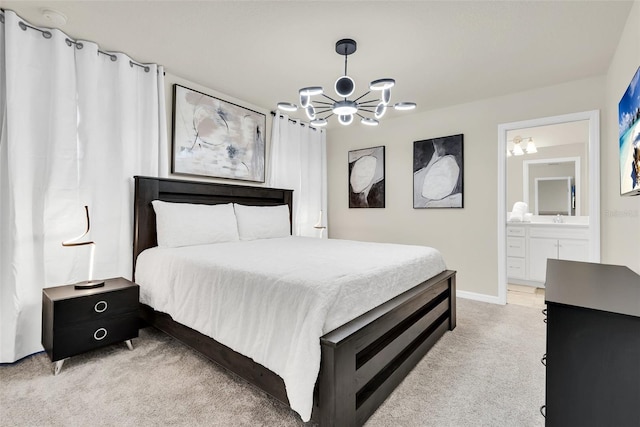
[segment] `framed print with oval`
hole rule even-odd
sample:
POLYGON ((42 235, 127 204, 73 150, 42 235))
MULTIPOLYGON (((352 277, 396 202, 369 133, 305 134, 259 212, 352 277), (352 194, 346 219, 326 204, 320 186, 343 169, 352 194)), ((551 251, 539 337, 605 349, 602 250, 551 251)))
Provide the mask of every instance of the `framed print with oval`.
POLYGON ((348 151, 349 187, 349 208, 385 208, 385 146, 348 151))
POLYGON ((429 139, 414 142, 413 159, 413 208, 463 208, 463 134, 429 139))

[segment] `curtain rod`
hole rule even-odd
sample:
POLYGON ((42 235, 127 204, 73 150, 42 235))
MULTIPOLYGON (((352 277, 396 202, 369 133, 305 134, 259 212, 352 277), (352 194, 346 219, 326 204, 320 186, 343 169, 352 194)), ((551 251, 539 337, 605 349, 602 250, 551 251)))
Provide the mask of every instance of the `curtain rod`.
MULTIPOLYGON (((323 130, 312 126, 310 123, 304 122, 300 120, 296 120, 289 118, 288 117, 288 121, 294 123, 298 122, 302 126, 306 126, 315 131, 316 130, 323 130)), ((282 113, 278 113, 275 111, 270 111, 271 115, 274 116, 279 115, 279 117, 284 118, 284 114, 283 116, 282 113)))
MULTIPOLYGON (((21 29, 25 31, 29 28, 37 31, 41 33, 44 38, 48 39, 52 39, 52 33, 47 29, 44 30, 28 24, 26 23, 20 17, 21 20, 18 24, 21 29)), ((68 37, 65 40, 66 44, 70 47, 75 44, 76 49, 81 49, 84 47, 83 43, 72 39, 68 37)), ((132 69, 135 66, 141 68, 146 72, 150 72, 150 67, 147 65, 135 62, 129 58, 129 64, 132 69)), ((109 57, 113 62, 117 61, 117 55, 113 53, 106 52, 98 49, 98 54, 102 54, 109 57)), ((0 9, 0 23, 5 23, 5 9, 0 9)), ((125 54, 127 57, 129 56, 125 54)))

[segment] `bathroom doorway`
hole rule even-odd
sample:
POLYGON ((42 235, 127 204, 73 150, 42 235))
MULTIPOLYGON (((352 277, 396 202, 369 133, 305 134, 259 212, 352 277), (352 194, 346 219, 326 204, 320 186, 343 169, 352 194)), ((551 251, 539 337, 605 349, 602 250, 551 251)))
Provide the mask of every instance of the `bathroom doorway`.
POLYGON ((536 306, 544 304, 544 282, 546 259, 556 257, 596 262, 600 261, 599 174, 599 111, 591 111, 536 119, 499 125, 498 180, 498 254, 499 303, 510 302, 536 306), (565 194, 558 196, 568 207, 549 215, 550 210, 539 210, 534 199, 536 178, 539 182, 553 180, 564 183, 565 194), (571 233, 578 229, 583 234, 578 240, 569 235, 569 240, 564 240, 564 234, 569 228, 571 233), (561 168, 556 159, 571 159, 573 170, 569 167, 561 168), (539 166, 547 171, 531 173, 530 165, 539 166), (558 246, 566 246, 565 253, 558 254, 558 246), (571 137, 581 132, 583 136, 571 137))

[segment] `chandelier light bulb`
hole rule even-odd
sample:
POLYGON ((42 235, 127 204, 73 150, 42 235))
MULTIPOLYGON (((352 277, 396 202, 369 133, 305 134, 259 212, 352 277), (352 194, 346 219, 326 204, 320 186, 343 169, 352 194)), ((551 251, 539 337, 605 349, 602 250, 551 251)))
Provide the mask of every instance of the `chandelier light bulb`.
POLYGON ((379 119, 383 117, 386 111, 387 107, 383 102, 380 102, 376 107, 375 109, 374 116, 377 119, 379 119))
POLYGON ((390 78, 381 78, 383 79, 378 79, 371 82, 370 85, 370 90, 380 90, 389 89, 395 85, 395 80, 390 78))
POLYGON ((362 124, 369 126, 377 126, 379 123, 379 121, 375 119, 369 118, 362 118, 361 121, 362 124))
POLYGON ((394 105, 394 109, 399 111, 403 111, 412 110, 416 108, 418 104, 411 102, 399 102, 394 105))
POLYGON ((300 99, 299 101, 301 108, 305 108, 305 109, 310 105, 311 101, 310 96, 306 94, 300 93, 300 99))
POLYGON ((340 115, 338 116, 339 122, 340 124, 345 125, 350 125, 353 121, 353 115, 340 115))
POLYGON ((345 98, 353 94, 355 87, 355 83, 351 77, 344 75, 336 80, 334 87, 336 93, 341 97, 345 98))
POLYGON ((382 90, 381 102, 385 105, 388 105, 390 101, 391 92, 390 89, 387 88, 382 90))
POLYGON ((312 105, 310 105, 306 107, 306 114, 309 119, 310 120, 314 120, 316 117, 315 107, 312 105))
POLYGON ((352 101, 344 100, 346 101, 339 101, 333 104, 332 108, 332 112, 337 115, 350 115, 354 114, 358 111, 358 107, 356 102, 352 101))
POLYGON ((319 86, 313 86, 311 87, 306 87, 299 90, 299 94, 304 94, 310 97, 312 96, 319 95, 323 93, 323 88, 319 86))
POLYGON ((323 118, 316 118, 310 122, 311 125, 315 127, 323 127, 327 125, 327 120, 323 118))
POLYGON ((297 106, 294 104, 286 102, 280 102, 277 104, 277 108, 280 110, 285 111, 292 112, 297 110, 297 106))

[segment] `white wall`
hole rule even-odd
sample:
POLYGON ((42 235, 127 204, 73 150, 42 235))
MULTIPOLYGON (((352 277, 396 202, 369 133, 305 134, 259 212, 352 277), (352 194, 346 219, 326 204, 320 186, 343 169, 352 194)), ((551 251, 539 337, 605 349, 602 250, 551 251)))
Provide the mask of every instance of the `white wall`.
MULTIPOLYGON (((443 254, 449 268, 458 271, 457 289, 492 296, 498 296, 497 259, 497 189, 498 124, 597 109, 603 110, 605 106, 605 78, 599 77, 529 91, 457 106, 402 116, 402 113, 392 112, 374 129, 355 124, 341 129, 330 129, 327 135, 328 147, 328 180, 330 237, 372 241, 428 245, 438 248, 443 254), (464 209, 412 209, 412 161, 413 141, 460 133, 464 134, 464 209), (386 145, 386 209, 348 209, 347 154, 349 150, 386 145)), ((616 162, 604 166, 604 175, 609 175, 612 167, 618 168, 616 162)), ((625 234, 620 234, 617 239, 622 241, 625 234)))
POLYGON ((602 117, 601 163, 603 167, 601 177, 601 227, 602 263, 625 265, 640 274, 640 196, 630 197, 621 197, 619 188, 618 143, 618 103, 627 88, 632 77, 640 65, 640 1, 635 1, 622 34, 621 39, 611 63, 605 80, 606 98, 606 109, 602 117))

